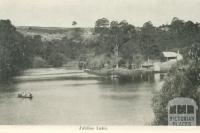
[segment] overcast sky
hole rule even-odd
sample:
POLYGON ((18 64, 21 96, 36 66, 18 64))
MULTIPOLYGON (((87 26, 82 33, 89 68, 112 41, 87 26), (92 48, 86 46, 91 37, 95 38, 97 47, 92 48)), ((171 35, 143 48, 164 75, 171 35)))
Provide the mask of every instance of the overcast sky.
POLYGON ((94 26, 95 21, 100 18, 105 17, 111 20, 126 20, 130 23, 136 26, 141 26, 145 22, 151 20, 154 25, 159 25, 163 24, 170 23, 173 17, 177 17, 184 20, 191 20, 195 22, 200 22, 200 0, 0 0, 0 19, 10 19, 14 25, 19 26, 42 26, 65 27, 71 27, 72 21, 74 20, 78 22, 78 26, 83 27, 89 27, 94 26))

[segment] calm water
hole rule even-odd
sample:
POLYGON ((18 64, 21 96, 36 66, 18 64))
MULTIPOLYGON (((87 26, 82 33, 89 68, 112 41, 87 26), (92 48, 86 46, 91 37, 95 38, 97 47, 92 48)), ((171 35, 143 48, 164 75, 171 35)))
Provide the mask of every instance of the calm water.
POLYGON ((0 124, 24 124, 28 125, 33 124, 51 124, 72 125, 91 124, 95 125, 99 124, 110 125, 149 125, 152 121, 154 117, 151 106, 151 100, 153 93, 159 90, 162 84, 159 80, 159 75, 156 75, 157 82, 151 83, 144 82, 140 83, 120 83, 117 81, 104 81, 93 75, 90 75, 79 70, 72 70, 47 68, 49 69, 34 69, 26 71, 23 76, 17 77, 18 82, 11 85, 1 85, 0 90, 0 124), (17 93, 25 90, 32 91, 34 97, 32 100, 28 99, 23 99, 17 98, 17 93))

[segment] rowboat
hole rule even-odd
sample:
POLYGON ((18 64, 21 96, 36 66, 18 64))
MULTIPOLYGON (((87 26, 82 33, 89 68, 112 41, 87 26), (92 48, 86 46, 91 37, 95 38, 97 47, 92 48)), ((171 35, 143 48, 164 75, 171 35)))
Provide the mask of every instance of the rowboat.
POLYGON ((18 98, 27 98, 32 99, 33 97, 33 95, 32 94, 28 92, 29 93, 23 92, 22 93, 18 93, 18 98))

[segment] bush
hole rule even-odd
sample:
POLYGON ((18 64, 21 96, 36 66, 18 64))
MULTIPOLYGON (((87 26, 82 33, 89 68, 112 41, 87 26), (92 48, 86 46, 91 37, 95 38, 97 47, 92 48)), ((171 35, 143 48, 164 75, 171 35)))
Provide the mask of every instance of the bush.
POLYGON ((63 54, 59 53, 52 53, 48 58, 48 63, 54 67, 61 67, 63 65, 65 58, 65 56, 63 54))
POLYGON ((33 58, 32 67, 34 68, 38 68, 47 67, 48 65, 47 61, 42 58, 42 57, 37 56, 33 58))
MULTIPOLYGON (((159 125, 167 125, 168 121, 167 114, 167 109, 166 109, 168 102, 174 98, 179 97, 185 97, 194 99, 197 103, 198 106, 200 104, 199 101, 200 96, 198 92, 198 85, 194 82, 193 77, 194 79, 194 72, 196 72, 196 70, 195 69, 191 69, 191 67, 188 67, 185 71, 181 70, 182 71, 175 71, 175 73, 170 73, 166 79, 162 89, 161 90, 158 94, 154 95, 153 100, 153 104, 152 102, 153 109, 155 116, 154 124, 159 125)), ((198 110, 197 115, 197 124, 199 124, 199 119, 198 119, 200 115, 198 110)))

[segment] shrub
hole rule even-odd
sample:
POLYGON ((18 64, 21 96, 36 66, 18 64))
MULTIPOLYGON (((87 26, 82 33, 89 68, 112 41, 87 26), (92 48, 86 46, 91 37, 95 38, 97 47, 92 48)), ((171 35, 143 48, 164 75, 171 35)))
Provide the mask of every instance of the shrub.
MULTIPOLYGON (((177 71, 172 71, 175 73, 170 73, 166 79, 164 84, 160 92, 157 93, 159 94, 154 95, 152 104, 153 110, 155 115, 154 124, 159 125, 167 125, 168 120, 167 117, 167 105, 170 100, 177 97, 186 97, 194 99, 197 103, 198 106, 200 104, 199 101, 200 96, 198 90, 198 85, 195 83, 200 81, 197 81, 193 80, 193 79, 195 75, 193 74, 196 73, 196 69, 191 69, 191 67, 188 67, 185 71, 181 70, 182 71, 175 70, 177 71)), ((197 124, 199 124, 199 119, 198 119, 200 115, 198 110, 197 115, 197 124)))
POLYGON ((61 67, 63 65, 65 58, 65 56, 63 54, 59 53, 52 53, 48 58, 48 60, 49 64, 53 66, 54 67, 61 67))
POLYGON ((47 61, 42 58, 42 57, 37 56, 33 58, 32 67, 34 68, 38 68, 47 67, 48 65, 47 61))

